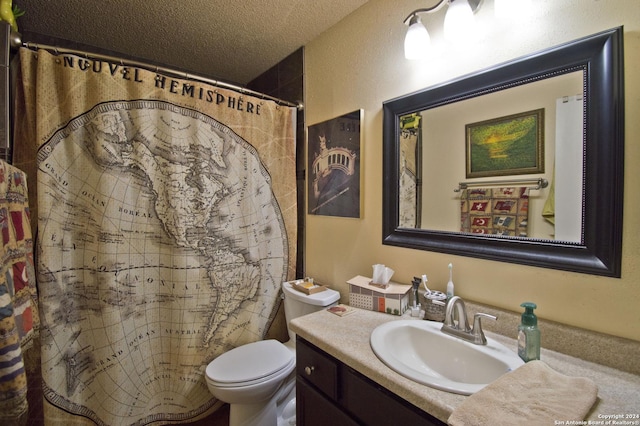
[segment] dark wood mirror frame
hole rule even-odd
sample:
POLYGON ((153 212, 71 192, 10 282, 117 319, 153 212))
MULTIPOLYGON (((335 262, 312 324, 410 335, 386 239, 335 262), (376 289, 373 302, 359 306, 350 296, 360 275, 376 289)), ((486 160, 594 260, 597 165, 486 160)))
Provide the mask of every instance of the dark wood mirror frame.
POLYGON ((619 27, 514 60, 480 72, 384 102, 383 109, 383 244, 583 273, 614 277, 621 277, 624 149, 624 94, 623 29, 619 27), (408 114, 448 104, 492 92, 565 73, 580 70, 585 72, 585 100, 583 204, 583 238, 581 243, 576 243, 417 229, 399 228, 399 117, 408 114))

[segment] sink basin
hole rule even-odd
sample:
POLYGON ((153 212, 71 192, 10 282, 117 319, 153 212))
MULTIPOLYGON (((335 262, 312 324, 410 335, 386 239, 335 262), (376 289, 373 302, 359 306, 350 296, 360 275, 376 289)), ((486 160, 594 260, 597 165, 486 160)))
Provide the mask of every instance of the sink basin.
POLYGON ((505 373, 513 370, 524 364, 514 351, 487 337, 487 345, 476 345, 441 332, 442 323, 424 320, 398 320, 383 324, 374 329, 370 337, 370 343, 373 351, 380 360, 396 372, 416 382, 441 390, 466 395, 473 394, 505 373))

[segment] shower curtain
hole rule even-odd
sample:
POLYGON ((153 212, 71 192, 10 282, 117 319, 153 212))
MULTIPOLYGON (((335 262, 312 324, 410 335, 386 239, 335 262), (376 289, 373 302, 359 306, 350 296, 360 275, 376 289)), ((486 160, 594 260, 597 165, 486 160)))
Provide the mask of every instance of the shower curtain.
POLYGON ((42 50, 36 52, 23 48, 20 52, 22 85, 18 88, 14 163, 31 175, 30 185, 33 217, 37 217, 37 272, 41 311, 42 372, 47 420, 53 424, 82 423, 83 418, 102 425, 120 425, 191 421, 212 411, 218 405, 207 389, 203 373, 208 362, 233 347, 264 338, 277 309, 281 282, 294 278, 296 252, 295 109, 202 83, 165 76, 151 71, 69 55, 55 55, 42 50))

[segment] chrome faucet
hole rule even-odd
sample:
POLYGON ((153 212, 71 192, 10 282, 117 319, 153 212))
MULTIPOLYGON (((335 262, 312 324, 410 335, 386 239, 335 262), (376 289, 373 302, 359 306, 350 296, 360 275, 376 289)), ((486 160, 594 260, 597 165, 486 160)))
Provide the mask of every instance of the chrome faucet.
POLYGON ((445 319, 441 331, 446 334, 454 336, 478 345, 486 345, 487 341, 481 326, 481 318, 488 318, 496 321, 498 317, 484 313, 477 313, 474 315, 473 328, 470 327, 467 318, 466 307, 464 301, 459 296, 455 296, 450 299, 446 305, 445 319))

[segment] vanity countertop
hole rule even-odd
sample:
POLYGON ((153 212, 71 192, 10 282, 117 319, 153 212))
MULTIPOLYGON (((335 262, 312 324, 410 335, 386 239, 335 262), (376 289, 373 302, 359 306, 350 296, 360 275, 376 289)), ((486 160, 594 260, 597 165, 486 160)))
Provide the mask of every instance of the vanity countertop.
MULTIPOLYGON (((445 392, 417 383, 398 374, 389 368, 378 359, 371 349, 369 339, 371 333, 377 326, 386 322, 412 318, 406 315, 402 317, 359 309, 354 313, 341 317, 324 310, 294 319, 290 325, 291 329, 301 337, 424 411, 445 422, 453 411, 467 396, 445 392)), ((598 385, 598 399, 586 420, 603 421, 605 416, 640 414, 640 376, 583 360, 542 348, 541 353, 541 360, 557 371, 569 376, 584 377, 592 379, 598 385)), ((487 336, 515 350, 517 340, 490 332, 484 332, 487 336)), ((640 425, 640 418, 631 419, 622 417, 618 421, 630 421, 630 423, 619 423, 640 425)), ((558 419, 558 423, 577 419, 558 419)), ((615 351, 616 347, 610 347, 611 351, 615 351)))

